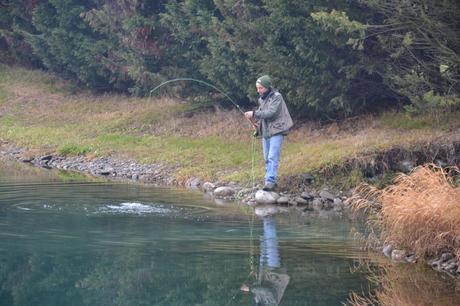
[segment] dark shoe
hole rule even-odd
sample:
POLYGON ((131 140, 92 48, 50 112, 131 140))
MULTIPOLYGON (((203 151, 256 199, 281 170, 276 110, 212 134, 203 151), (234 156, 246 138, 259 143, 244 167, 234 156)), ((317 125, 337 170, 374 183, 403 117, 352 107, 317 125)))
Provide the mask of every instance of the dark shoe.
POLYGON ((271 191, 275 190, 276 186, 277 187, 276 183, 268 182, 266 183, 265 184, 262 189, 265 191, 271 191))

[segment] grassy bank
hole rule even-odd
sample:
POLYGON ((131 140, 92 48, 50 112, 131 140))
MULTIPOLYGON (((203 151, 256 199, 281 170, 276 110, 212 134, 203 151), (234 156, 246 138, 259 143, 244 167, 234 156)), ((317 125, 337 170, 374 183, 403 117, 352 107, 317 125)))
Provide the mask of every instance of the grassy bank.
MULTIPOLYGON (((0 66, 0 140, 14 143, 32 150, 50 151, 68 155, 83 154, 89 157, 112 155, 131 158, 143 163, 162 163, 180 166, 175 174, 177 181, 183 181, 192 176, 198 176, 204 179, 249 182, 251 175, 252 149, 251 127, 237 110, 224 110, 217 108, 203 112, 194 112, 194 102, 158 97, 141 99, 119 95, 97 95, 79 90, 72 85, 44 72, 27 70, 20 68, 0 66)), ((316 172, 342 163, 350 159, 370 155, 396 147, 410 149, 426 143, 445 141, 457 137, 460 124, 458 113, 438 114, 434 116, 411 117, 406 114, 390 112, 376 117, 372 116, 321 126, 316 123, 299 123, 285 141, 280 172, 281 177, 292 177, 307 172, 316 172)), ((258 179, 262 179, 263 169, 259 142, 256 143, 255 174, 258 179)))

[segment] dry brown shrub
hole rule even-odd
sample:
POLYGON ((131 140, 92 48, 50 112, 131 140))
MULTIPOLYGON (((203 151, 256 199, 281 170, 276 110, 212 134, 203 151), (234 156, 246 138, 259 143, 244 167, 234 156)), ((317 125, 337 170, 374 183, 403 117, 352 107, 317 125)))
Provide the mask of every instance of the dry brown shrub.
POLYGON ((370 185, 364 185, 359 187, 351 201, 353 211, 365 211, 371 216, 370 223, 379 229, 381 240, 406 249, 415 251, 418 256, 424 257, 437 255, 445 251, 453 251, 460 259, 460 187, 455 185, 452 180, 452 173, 460 173, 457 168, 445 170, 433 164, 429 164, 415 168, 409 175, 401 174, 395 179, 394 184, 380 191, 370 185))

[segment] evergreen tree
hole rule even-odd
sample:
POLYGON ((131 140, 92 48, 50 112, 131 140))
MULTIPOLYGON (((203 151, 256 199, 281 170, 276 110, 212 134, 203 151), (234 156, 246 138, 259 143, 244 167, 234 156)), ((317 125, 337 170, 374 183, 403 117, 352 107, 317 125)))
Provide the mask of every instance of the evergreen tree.
POLYGON ((33 67, 40 67, 40 59, 33 54, 31 46, 24 40, 24 34, 27 33, 34 32, 34 28, 32 24, 32 13, 37 4, 37 1, 31 0, 12 0, 0 2, 0 62, 11 63, 18 63, 33 67))
POLYGON ((400 97, 410 100, 411 104, 407 109, 414 111, 431 111, 460 105, 459 93, 460 83, 460 41, 458 33, 460 29, 460 23, 458 18, 460 7, 458 1, 449 0, 437 1, 428 0, 406 1, 397 1, 370 0, 361 2, 364 6, 360 11, 370 10, 367 21, 361 13, 361 19, 351 21, 345 13, 335 11, 318 13, 313 16, 321 25, 324 31, 336 34, 330 40, 338 43, 340 34, 348 38, 347 43, 355 48, 356 52, 362 56, 358 65, 364 67, 379 77, 384 85, 385 93, 393 92, 400 97))
POLYGON ((110 89, 110 73, 104 66, 100 65, 101 60, 108 51, 109 46, 104 38, 94 33, 91 29, 83 20, 81 16, 84 12, 96 6, 96 1, 60 0, 49 0, 41 3, 35 9, 33 15, 33 24, 38 32, 38 34, 29 33, 25 38, 32 45, 34 52, 41 60, 46 67, 53 71, 66 77, 74 78, 87 86, 101 90, 105 90, 110 89))

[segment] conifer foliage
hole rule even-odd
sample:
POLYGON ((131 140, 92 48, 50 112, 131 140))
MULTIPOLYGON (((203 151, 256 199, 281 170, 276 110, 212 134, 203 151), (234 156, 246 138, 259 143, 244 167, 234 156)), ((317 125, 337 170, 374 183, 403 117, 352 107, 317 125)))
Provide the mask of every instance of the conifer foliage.
MULTIPOLYGON (((415 112, 439 110, 443 111, 459 107, 460 58, 459 21, 460 6, 456 0, 416 0, 412 1, 354 0, 349 1, 329 0, 109 0, 9 0, 0 2, 0 61, 46 68, 95 90, 104 91, 116 90, 147 96, 151 89, 163 81, 179 77, 196 78, 216 85, 242 104, 252 105, 255 100, 254 80, 261 74, 269 74, 273 77, 275 86, 283 93, 289 106, 298 117, 317 118, 342 117, 391 105, 404 105, 407 110, 415 112)), ((167 89, 183 96, 211 96, 212 100, 219 101, 218 96, 211 95, 200 84, 178 83, 167 89)))

